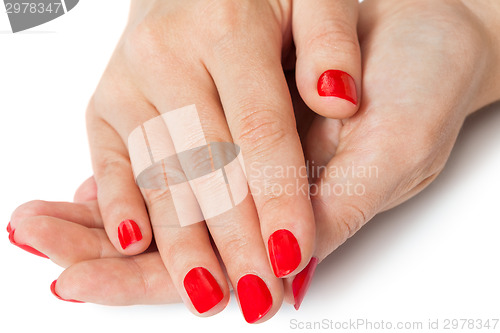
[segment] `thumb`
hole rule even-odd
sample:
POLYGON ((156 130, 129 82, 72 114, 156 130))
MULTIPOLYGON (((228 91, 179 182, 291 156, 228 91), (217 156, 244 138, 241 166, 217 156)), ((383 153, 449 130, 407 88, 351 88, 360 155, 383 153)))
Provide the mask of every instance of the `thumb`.
POLYGON ((294 40, 297 52, 296 75, 297 87, 302 98, 311 109, 323 116, 331 118, 347 118, 356 113, 359 104, 361 81, 361 59, 356 27, 358 16, 358 0, 315 0, 313 6, 310 0, 295 0, 293 4, 293 30, 294 40))
POLYGON ((360 149, 339 149, 326 167, 320 166, 321 170, 310 170, 315 173, 321 173, 321 177, 310 187, 311 198, 316 222, 316 248, 312 259, 305 269, 292 278, 285 280, 286 301, 293 304, 298 309, 305 295, 313 277, 315 266, 353 235, 366 223, 391 202, 399 196, 401 179, 405 178, 404 174, 394 163, 389 149, 376 150, 367 146, 356 145, 360 149))

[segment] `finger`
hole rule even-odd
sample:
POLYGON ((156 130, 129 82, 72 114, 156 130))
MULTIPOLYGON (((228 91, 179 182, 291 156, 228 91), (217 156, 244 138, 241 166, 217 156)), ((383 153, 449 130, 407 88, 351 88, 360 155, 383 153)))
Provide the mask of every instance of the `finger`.
MULTIPOLYGON (((170 273, 174 284, 186 305, 192 312, 198 315, 208 316, 221 311, 229 301, 229 292, 223 272, 212 249, 207 230, 204 224, 198 223, 181 228, 178 222, 178 214, 185 213, 191 216, 199 210, 194 207, 187 207, 188 202, 181 199, 175 202, 170 188, 182 173, 182 168, 175 169, 182 159, 177 158, 176 150, 183 152, 182 141, 179 147, 174 146, 169 132, 178 130, 180 126, 178 122, 189 125, 190 118, 186 119, 185 112, 192 109, 183 107, 201 99, 201 104, 205 103, 192 88, 201 82, 194 84, 186 80, 184 71, 176 77, 179 70, 171 67, 172 62, 158 66, 153 66, 155 73, 145 72, 140 84, 147 96, 132 99, 124 105, 122 99, 117 98, 105 99, 104 108, 107 123, 113 123, 115 132, 121 142, 125 142, 129 146, 118 151, 118 159, 131 160, 134 174, 130 168, 130 177, 136 176, 141 189, 138 194, 141 198, 141 202, 146 201, 148 211, 155 234, 155 239, 164 264, 170 273), (124 115, 116 110, 127 109, 127 104, 130 111, 124 115), (144 105, 136 100, 149 100, 152 104, 144 105), (168 118, 177 115, 177 120, 168 118), (177 211, 175 204, 182 206, 177 211), (158 87, 169 87, 169 89, 158 89, 158 87), (171 162, 178 162, 173 165, 173 172, 171 162), (180 171, 177 175, 174 171, 180 171)), ((184 190, 181 194, 191 193, 190 185, 185 178, 177 184, 184 190)), ((187 130, 180 134, 187 136, 187 141, 199 138, 197 133, 187 130)), ((123 176, 112 180, 108 187, 120 188, 120 184, 115 185, 116 182, 124 183, 123 176)), ((102 187, 97 171, 95 175, 99 195, 102 187)), ((101 156, 114 156, 112 152, 106 151, 101 156)), ((105 133, 101 127, 94 131, 100 134, 105 133)), ((197 71, 193 69, 191 77, 194 81, 197 71)), ((121 147, 116 141, 111 147, 121 147)), ((131 166, 130 162, 121 164, 131 166)), ((202 217, 195 222, 204 221, 202 217)), ((207 75, 204 80, 210 82, 207 75)))
MULTIPOLYGON (((198 202, 204 200, 195 189, 195 184, 210 175, 212 163, 209 159, 209 142, 230 142, 229 138, 224 136, 225 123, 222 117, 216 115, 218 109, 211 106, 218 101, 214 90, 210 77, 202 67, 193 66, 190 78, 196 81, 196 85, 186 81, 183 73, 167 65, 145 84, 149 99, 162 114, 143 124, 141 128, 133 131, 129 138, 129 148, 137 177, 147 204, 159 252, 176 288, 185 304, 194 314, 202 316, 211 316, 223 310, 229 301, 229 289, 222 269, 212 248, 208 232, 203 222, 205 218, 198 202), (168 86, 169 89, 160 90, 155 87, 168 86), (159 167, 158 172, 154 172, 155 167, 159 167), (162 82, 164 77, 169 83, 162 82)), ((217 188, 212 188, 210 196, 217 196, 217 188)))
POLYGON ((158 252, 124 258, 102 259, 80 262, 66 269, 53 284, 51 289, 56 296, 63 300, 71 300, 81 302, 88 302, 107 305, 163 304, 180 302, 180 297, 163 263, 158 252))
POLYGON ((166 190, 146 192, 146 197, 155 235, 156 243, 164 264, 169 272, 174 285, 185 304, 194 314, 205 316, 213 315, 223 310, 229 300, 229 290, 222 270, 212 249, 209 236, 204 223, 198 223, 181 227, 177 219, 181 213, 176 208, 173 202, 172 193, 167 188, 166 190))
POLYGON ((319 257, 313 256, 307 266, 300 272, 295 276, 290 278, 286 278, 283 282, 285 291, 285 301, 293 306, 298 311, 300 307, 312 282, 316 268, 319 263, 319 257))
POLYGON ((38 251, 49 258, 55 263, 63 267, 67 267, 71 265, 82 261, 101 258, 116 257, 120 257, 123 255, 118 252, 108 238, 104 229, 89 228, 82 225, 57 218, 48 216, 33 216, 19 221, 16 225, 15 232, 12 232, 10 237, 15 243, 22 244, 38 251))
POLYGON ((356 27, 358 16, 358 0, 342 0, 338 1, 318 0, 313 7, 309 0, 298 0, 293 2, 293 25, 294 37, 297 53, 296 75, 298 89, 303 99, 312 110, 325 117, 341 119, 350 117, 357 111, 360 99, 361 75, 361 59, 356 27))
POLYGON ((288 279, 285 284, 287 292, 287 301, 291 301, 296 308, 300 307, 312 279, 317 264, 354 234, 389 202, 397 198, 406 179, 405 172, 397 165, 404 165, 400 152, 392 147, 390 142, 377 140, 367 142, 364 137, 365 130, 358 128, 358 132, 352 135, 341 144, 321 175, 311 186, 311 195, 317 226, 316 250, 313 258, 307 267, 293 279, 288 279), (356 147, 356 149, 350 149, 345 147, 356 147))
POLYGON ((76 191, 74 197, 74 202, 83 202, 97 200, 97 186, 95 182, 95 180, 93 176, 91 176, 91 177, 84 181, 79 187, 76 191))
POLYGON ((383 153, 363 150, 359 145, 360 150, 339 150, 327 166, 327 170, 311 190, 313 204, 319 235, 317 251, 320 260, 333 251, 356 232, 379 211, 385 202, 389 202, 392 197, 397 195, 398 182, 401 177, 392 164, 399 160, 395 158, 391 159, 389 149, 386 150, 379 148, 383 153))
POLYGON ((102 228, 103 224, 98 206, 93 202, 78 203, 58 202, 53 202, 38 200, 34 200, 17 207, 11 216, 10 227, 12 229, 16 229, 18 224, 24 219, 39 216, 48 216, 73 222, 89 228, 102 228))
POLYGON ((307 190, 307 175, 302 149, 296 127, 290 96, 281 64, 281 32, 278 26, 271 26, 261 13, 248 12, 248 18, 255 29, 252 40, 248 39, 246 18, 231 28, 232 34, 231 43, 219 43, 205 63, 217 87, 233 139, 241 148, 248 179, 260 221, 262 236, 267 247, 270 263, 276 276, 281 277, 292 275, 301 270, 309 262, 314 246, 314 221, 307 190), (226 64, 235 64, 228 72, 226 64))
MULTIPOLYGON (((224 117, 216 90, 209 75, 201 68, 191 74, 197 83, 195 87, 187 87, 182 79, 177 81, 174 73, 167 77, 176 84, 171 84, 172 99, 165 98, 164 94, 150 97, 158 108, 167 117, 175 117, 176 112, 182 112, 183 118, 173 122, 175 129, 170 132, 176 153, 181 161, 184 175, 194 175, 186 179, 190 181, 190 189, 196 201, 190 211, 200 210, 202 216, 199 220, 205 219, 225 265, 230 280, 234 286, 238 286, 238 298, 246 321, 253 322, 266 320, 278 310, 281 303, 282 289, 280 281, 275 278, 269 266, 254 205, 249 196, 242 202, 248 192, 248 187, 243 173, 224 117), (163 112, 193 101, 195 106, 167 112, 163 112), (184 155, 197 149, 197 153, 190 155, 184 155), (198 148, 208 147, 206 153, 198 148), (255 292, 248 293, 249 288, 255 292)), ((179 227, 189 219, 172 201, 179 201, 177 188, 184 185, 169 181, 168 192, 146 195, 158 247, 167 268, 184 301, 193 312, 209 315, 219 312, 227 303, 229 292, 222 270, 212 249, 206 228, 200 223, 179 227), (194 268, 203 268, 210 272, 222 289, 223 298, 218 305, 212 304, 213 308, 205 313, 201 312, 186 285, 189 273, 194 268), (178 219, 177 227, 165 227, 163 215, 178 219)))
MULTIPOLYGON (((140 253, 147 249, 152 239, 152 234, 148 216, 142 195, 135 182, 126 147, 121 138, 108 122, 96 116, 95 100, 91 100, 89 107, 87 123, 95 180, 97 185, 98 201, 105 228, 111 241, 119 252, 129 255, 140 253)), ((133 108, 134 104, 130 103, 126 107, 133 108)), ((101 103, 100 107, 104 108, 101 103)))

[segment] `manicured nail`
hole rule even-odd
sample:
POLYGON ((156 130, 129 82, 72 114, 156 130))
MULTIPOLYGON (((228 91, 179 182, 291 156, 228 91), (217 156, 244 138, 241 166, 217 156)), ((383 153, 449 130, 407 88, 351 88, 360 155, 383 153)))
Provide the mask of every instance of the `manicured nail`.
POLYGON ((54 280, 51 285, 50 288, 51 291, 54 296, 60 300, 67 301, 67 302, 80 303, 86 303, 81 301, 70 299, 64 299, 57 294, 55 290, 56 286, 57 280, 54 280))
POLYGON ((7 226, 7 232, 10 234, 12 230, 10 222, 9 222, 7 226))
POLYGON ((309 263, 300 273, 296 275, 292 283, 292 289, 295 302, 294 306, 297 311, 301 304, 310 285, 316 268, 318 263, 318 258, 312 257, 309 263))
POLYGON ((190 270, 186 275, 184 279, 184 287, 193 305, 198 312, 203 313, 211 309, 221 301, 224 296, 222 291, 216 280, 209 271, 202 267, 198 267, 190 270))
POLYGON ((11 230, 9 233, 9 241, 14 245, 32 254, 45 258, 49 259, 49 257, 39 251, 35 249, 30 246, 22 244, 16 243, 16 242, 14 238, 15 231, 16 230, 12 229, 11 230))
POLYGON ((275 275, 280 278, 289 274, 295 270, 299 265, 301 261, 301 251, 298 243, 294 235, 289 231, 285 229, 275 231, 269 238, 268 243, 268 249, 269 251, 271 264, 275 275))
POLYGON ((237 290, 240 306, 245 319, 249 323, 254 323, 266 315, 271 308, 273 300, 270 292, 265 282, 257 276, 253 274, 248 274, 240 278, 237 285, 237 290))
POLYGON ((142 239, 142 234, 137 224, 132 220, 125 220, 120 223, 118 230, 118 235, 120 243, 122 248, 125 249, 132 244, 137 242, 142 239))
POLYGON ((320 77, 318 81, 317 89, 320 96, 326 97, 331 96, 341 98, 351 102, 355 105, 357 105, 357 96, 356 85, 354 80, 348 73, 338 70, 326 70, 320 77))

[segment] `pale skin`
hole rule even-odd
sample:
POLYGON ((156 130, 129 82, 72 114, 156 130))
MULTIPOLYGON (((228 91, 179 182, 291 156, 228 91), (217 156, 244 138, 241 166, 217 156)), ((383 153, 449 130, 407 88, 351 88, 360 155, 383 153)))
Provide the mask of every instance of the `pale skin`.
MULTIPOLYGON (((358 178, 326 171, 317 179, 309 179, 321 188, 351 183, 364 185, 364 196, 334 195, 329 190, 310 197, 317 237, 306 247, 308 240, 299 240, 302 250, 310 247, 296 271, 283 281, 273 276, 266 254, 264 237, 258 227, 247 232, 256 241, 261 242, 260 267, 273 296, 273 309, 259 321, 268 320, 278 309, 284 294, 285 300, 293 302, 290 286, 293 276, 305 266, 312 255, 321 261, 357 231, 377 213, 389 209, 414 196, 435 179, 444 166, 466 116, 500 98, 500 40, 496 31, 500 31, 500 3, 496 1, 447 1, 415 0, 411 1, 367 0, 360 7, 358 30, 363 62, 362 100, 359 110, 351 109, 342 114, 329 114, 308 95, 308 75, 301 75, 300 56, 297 61, 296 80, 302 98, 312 110, 327 116, 343 118, 357 111, 355 115, 343 121, 321 117, 306 108, 292 87, 295 115, 298 120, 297 131, 303 139, 305 159, 334 171, 354 165, 378 168, 377 177, 358 178)), ((104 195, 113 198, 96 172, 96 184, 92 178, 84 183, 75 196, 75 203, 30 202, 20 207, 13 214, 11 223, 16 232, 16 241, 28 244, 46 255, 57 264, 69 268, 58 278, 57 293, 64 298, 111 305, 172 303, 182 300, 195 312, 179 286, 181 268, 170 266, 161 249, 140 253, 149 246, 147 232, 144 242, 124 251, 118 244, 106 221, 118 221, 109 217, 100 199, 104 195), (107 293, 101 291, 101 281, 106 281, 107 293)), ((215 240, 216 245, 228 269, 230 283, 239 273, 231 273, 231 263, 235 272, 241 269, 241 253, 224 254, 224 247, 215 240)), ((207 261, 219 268, 218 259, 207 242, 212 257, 207 261)), ((223 309, 226 301, 205 315, 212 315, 223 309)), ((133 180, 121 183, 109 180, 109 184, 130 185, 133 180)), ((312 45, 309 52, 325 55, 312 45)), ((140 227, 147 230, 148 216, 144 215, 145 224, 140 227)), ((220 280, 225 280, 222 270, 220 280)), ((311 62, 318 63, 311 55, 311 62)), ((133 196, 140 197, 138 190, 133 196)))
POLYGON ((295 54, 291 48, 292 38, 297 46, 297 74, 305 100, 320 113, 339 118, 347 117, 358 111, 355 104, 339 98, 322 98, 316 91, 317 81, 322 72, 331 68, 346 71, 360 83, 361 69, 356 30, 357 0, 330 1, 322 0, 317 3, 323 10, 316 16, 306 0, 293 1, 192 1, 187 7, 185 1, 170 1, 132 1, 129 22, 88 108, 87 121, 94 172, 98 190, 97 196, 105 230, 111 242, 118 252, 125 255, 137 255, 148 248, 154 235, 162 260, 187 307, 196 314, 200 314, 190 300, 183 284, 186 274, 195 267, 203 267, 209 271, 222 290, 224 297, 217 305, 201 315, 207 316, 220 312, 229 301, 229 288, 224 273, 210 242, 211 236, 222 258, 231 284, 235 287, 243 276, 254 274, 264 281, 273 301, 265 319, 275 314, 283 300, 283 287, 279 278, 296 275, 309 263, 315 248, 315 224, 311 202, 306 192, 290 195, 276 194, 265 189, 273 186, 284 187, 297 181, 299 186, 307 186, 307 177, 264 177, 249 172, 248 179, 252 195, 229 212, 186 227, 173 227, 174 207, 168 190, 141 190, 136 185, 129 158, 127 140, 132 130, 156 116, 187 105, 196 105, 206 142, 233 142, 241 147, 246 168, 276 166, 300 168, 306 164, 295 125, 292 104, 282 67, 282 60, 295 54), (296 265, 282 272, 273 271, 270 261, 274 258, 268 245, 273 234, 280 230, 287 230, 294 236, 300 249, 296 265), (124 247, 119 240, 120 223, 128 219, 133 220, 141 231, 141 239, 124 247), (340 45, 343 52, 332 58, 323 53, 308 51, 321 45, 332 52, 340 45), (298 32, 292 36, 292 18, 299 14, 293 21, 298 32), (332 34, 324 34, 326 26, 332 34))

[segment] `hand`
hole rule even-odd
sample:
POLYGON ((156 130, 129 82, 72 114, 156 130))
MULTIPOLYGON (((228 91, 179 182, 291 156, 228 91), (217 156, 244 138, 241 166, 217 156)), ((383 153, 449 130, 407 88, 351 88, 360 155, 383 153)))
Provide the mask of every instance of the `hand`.
POLYGON ((106 234, 97 201, 97 189, 93 177, 85 181, 75 193, 75 203, 34 201, 23 204, 14 211, 9 228, 16 230, 16 241, 22 244, 26 244, 62 267, 67 268, 51 286, 52 291, 59 299, 75 302, 89 302, 107 305, 162 304, 181 302, 181 299, 165 267, 157 250, 152 246, 147 252, 133 256, 125 256, 116 250, 106 234))
MULTIPOLYGON (((273 192, 274 188, 308 187, 307 176, 267 176, 265 168, 304 169, 305 162, 295 124, 291 100, 282 67, 282 60, 291 54, 293 16, 294 41, 297 48, 297 74, 304 99, 319 112, 331 116, 349 116, 356 112, 359 94, 355 84, 360 82, 360 59, 356 32, 357 0, 319 1, 313 6, 306 0, 286 1, 215 1, 191 1, 188 8, 183 0, 167 1, 133 1, 128 25, 89 105, 87 119, 93 167, 98 190, 98 201, 106 233, 117 251, 125 255, 135 255, 147 249, 154 233, 159 252, 177 290, 190 310, 197 314, 212 315, 222 310, 229 299, 228 285, 210 241, 209 232, 224 262, 231 284, 235 286, 244 316, 249 323, 266 320, 280 308, 283 295, 282 283, 277 277, 293 276, 308 264, 314 249, 315 227, 312 209, 307 191, 287 195, 273 192), (211 217, 206 206, 199 204, 207 222, 180 227, 170 190, 137 189, 128 152, 136 149, 127 145, 130 133, 148 120, 193 103, 203 127, 204 137, 194 137, 182 122, 173 124, 182 137, 182 152, 212 142, 235 142, 241 149, 252 196, 226 213, 211 217), (200 285, 211 286, 197 293, 200 285)), ((212 164, 208 154, 191 160, 196 166, 212 164)), ((199 195, 191 193, 201 202, 199 195)))
POLYGON ((342 122, 321 118, 315 120, 309 132, 306 145, 307 159, 316 163, 323 172, 316 180, 311 190, 318 235, 316 254, 321 261, 356 232, 377 213, 398 205, 421 191, 433 181, 444 167, 464 120, 468 114, 500 98, 500 61, 499 55, 500 3, 496 1, 437 1, 417 0, 413 1, 367 0, 361 6, 359 30, 363 59, 363 101, 358 114, 342 122))
MULTIPOLYGON (((336 153, 329 165, 331 171, 335 165, 341 166, 349 156, 357 157, 355 166, 376 166, 378 176, 382 175, 382 180, 346 176, 343 182, 331 174, 322 175, 323 185, 334 184, 346 185, 349 180, 362 181, 367 198, 366 203, 373 201, 378 204, 375 211, 386 209, 422 189, 429 181, 421 183, 418 178, 426 179, 425 174, 430 172, 431 180, 442 167, 459 128, 466 114, 498 98, 493 87, 498 86, 498 64, 492 54, 498 52, 498 40, 475 20, 471 10, 455 3, 451 7, 447 2, 427 9, 424 2, 412 2, 413 7, 406 7, 406 3, 391 7, 388 1, 377 3, 368 1, 363 5, 361 28, 363 49, 367 58, 365 62, 365 95, 365 102, 359 115, 343 123, 317 118, 308 133, 307 154, 312 161, 327 161, 336 153), (438 38, 431 38, 420 31, 407 42, 415 27, 429 27, 429 18, 438 18, 426 32, 438 38), (461 20, 465 33, 459 35, 460 39, 448 37, 457 33, 453 18, 461 20), (457 49, 457 44, 464 51, 460 60, 450 57, 457 49), (415 162, 420 160, 419 166, 428 166, 419 173, 414 174, 415 162), (387 140, 394 133, 400 134, 396 143, 387 140), (397 163, 391 165, 391 160, 386 160, 384 148, 397 163), (478 56, 478 49, 483 46, 487 51, 478 56), (452 84, 443 86, 436 77, 452 84), (442 135, 436 136, 436 128, 444 130, 442 135), (373 136, 376 141, 370 146, 368 138, 373 136), (431 43, 436 40, 444 40, 447 44, 431 43), (400 77, 400 72, 413 74, 400 77), (437 172, 431 172, 430 166, 437 168, 437 172), (379 193, 386 193, 383 197, 377 200, 379 193), (432 126, 425 126, 424 117, 432 126), (363 140, 358 139, 364 134, 368 137, 363 140), (363 164, 358 162, 364 159, 369 161, 363 164), (453 80, 455 74, 460 80, 453 80), (391 189, 399 190, 392 194, 391 189), (418 56, 423 53, 427 58, 418 56), (434 137, 440 141, 430 140, 434 137), (394 175, 397 180, 390 179, 394 175)), ((356 230, 359 222, 359 226, 365 223, 371 216, 363 198, 345 195, 340 196, 341 202, 348 205, 344 208, 333 201, 332 207, 341 208, 338 219, 327 206, 330 197, 323 194, 314 196, 315 212, 318 218, 319 236, 318 257, 323 258, 356 230), (332 222, 327 220, 327 216, 333 216, 332 222)), ((478 6, 483 9, 486 22, 491 22, 496 7, 478 6)), ((78 293, 67 293, 72 296, 78 293)))

